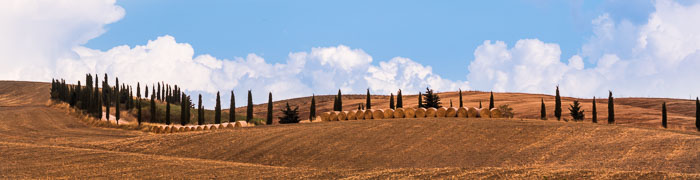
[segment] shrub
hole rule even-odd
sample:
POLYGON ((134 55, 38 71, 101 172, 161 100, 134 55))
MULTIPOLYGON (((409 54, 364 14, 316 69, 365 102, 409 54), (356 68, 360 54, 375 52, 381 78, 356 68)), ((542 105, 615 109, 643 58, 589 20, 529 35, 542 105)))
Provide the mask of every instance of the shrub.
POLYGON ((580 104, 578 100, 574 100, 573 104, 571 105, 570 106, 569 111, 570 109, 570 113, 573 119, 573 121, 581 121, 583 120, 585 116, 584 111, 586 110, 582 110, 580 104))
POLYGON ((298 106, 293 109, 292 110, 289 104, 290 103, 286 103, 286 109, 282 110, 283 114, 282 118, 281 116, 279 121, 281 124, 292 123, 298 123, 300 120, 298 112, 298 106))
POLYGON ((508 106, 510 105, 509 104, 505 104, 498 107, 501 113, 501 117, 509 118, 513 118, 514 117, 514 113, 512 108, 508 106))

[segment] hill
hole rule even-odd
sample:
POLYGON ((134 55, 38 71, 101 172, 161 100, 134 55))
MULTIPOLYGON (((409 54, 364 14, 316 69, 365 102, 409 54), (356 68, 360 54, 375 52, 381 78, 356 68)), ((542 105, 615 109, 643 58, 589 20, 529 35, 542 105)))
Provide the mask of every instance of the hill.
MULTIPOLYGON (((0 82, 0 161, 7 165, 0 167, 0 178, 90 178, 99 177, 184 178, 385 178, 407 177, 420 178, 587 178, 602 179, 637 178, 700 178, 700 133, 678 129, 660 129, 631 119, 623 126, 581 122, 577 123, 552 120, 427 118, 411 119, 370 120, 265 126, 207 132, 193 132, 170 134, 154 134, 127 130, 92 127, 58 109, 47 107, 49 83, 0 82)), ((625 113, 642 114, 657 101, 684 103, 684 100, 662 99, 632 99, 615 106, 623 117, 625 113), (626 105, 633 110, 622 110, 626 105)), ((539 95, 511 93, 496 95, 497 102, 514 102, 507 99, 534 100, 539 108, 539 95)), ((528 117, 526 101, 512 105, 520 117, 528 117)), ((470 104, 482 97, 483 93, 470 94, 470 104)), ((355 100, 345 100, 349 109, 351 103, 365 101, 362 96, 355 100)), ((374 97, 375 106, 383 107, 382 97, 374 97)), ((686 117, 682 111, 671 111, 676 116, 686 117)), ((303 98, 291 100, 302 104, 303 98)), ((452 96, 448 93, 442 97, 447 100, 452 96)), ((410 95, 403 100, 409 104, 410 95)), ((331 103, 324 101, 324 108, 331 103)))

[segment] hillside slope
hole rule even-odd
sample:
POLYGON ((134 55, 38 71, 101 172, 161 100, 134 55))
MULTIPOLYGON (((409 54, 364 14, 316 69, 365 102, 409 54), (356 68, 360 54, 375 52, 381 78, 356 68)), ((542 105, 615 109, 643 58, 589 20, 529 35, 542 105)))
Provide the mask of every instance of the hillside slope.
POLYGON ((700 178, 700 133, 688 131, 600 124, 511 119, 468 119, 446 118, 371 120, 266 126, 208 132, 194 132, 171 134, 155 134, 124 130, 92 127, 58 109, 46 107, 49 83, 0 82, 0 161, 9 166, 0 166, 0 177, 13 179, 30 177, 65 178, 124 177, 169 178, 291 178, 380 178, 403 177, 426 178, 536 178, 549 177, 570 179, 579 177, 600 178, 700 178))

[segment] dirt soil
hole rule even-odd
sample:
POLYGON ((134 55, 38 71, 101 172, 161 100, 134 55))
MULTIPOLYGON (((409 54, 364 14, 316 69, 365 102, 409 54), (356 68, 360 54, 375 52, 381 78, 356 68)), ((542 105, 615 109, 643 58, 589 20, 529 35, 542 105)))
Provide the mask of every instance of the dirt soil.
MULTIPOLYGON (((93 127, 59 109, 46 106, 50 83, 0 81, 0 179, 52 178, 171 178, 202 179, 218 178, 239 179, 383 179, 391 178, 488 179, 700 179, 700 133, 688 129, 694 111, 693 101, 672 99, 627 98, 615 99, 619 125, 584 122, 547 121, 523 119, 539 117, 540 98, 552 98, 550 108, 554 105, 552 96, 514 93, 496 93, 497 104, 508 103, 515 109, 517 119, 475 119, 441 118, 370 120, 280 125, 204 132, 191 132, 171 134, 156 134, 118 129, 93 127), (671 129, 659 129, 654 110, 663 100, 669 103, 671 129)), ((467 106, 478 106, 478 100, 487 100, 488 93, 470 92, 464 94, 467 106)), ((388 97, 374 96, 373 107, 388 108, 388 97)), ((349 96, 344 108, 357 108, 352 103, 364 102, 364 96, 359 95, 354 99, 349 96)), ((598 104, 600 122, 606 119, 606 101, 602 100, 598 104)), ((330 107, 333 97, 316 99, 322 110, 330 107)), ((407 106, 416 105, 411 103, 416 96, 407 96, 403 98, 407 106)), ((449 99, 458 100, 452 94, 440 94, 449 103, 449 99)), ((289 100, 303 105, 304 98, 289 100)), ((569 104, 572 98, 564 98, 564 105, 569 104)), ((275 107, 283 105, 283 101, 275 103, 275 107)))

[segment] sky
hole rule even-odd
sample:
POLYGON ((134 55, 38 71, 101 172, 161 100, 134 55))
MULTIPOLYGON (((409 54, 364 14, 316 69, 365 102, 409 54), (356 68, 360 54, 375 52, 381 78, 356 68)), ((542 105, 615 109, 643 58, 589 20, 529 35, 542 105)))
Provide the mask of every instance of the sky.
POLYGON ((64 1, 40 0, 7 0, 0 3, 0 79, 11 80, 49 81, 53 78, 64 78, 71 83, 83 80, 86 73, 120 77, 120 81, 135 86, 137 82, 150 85, 160 81, 181 86, 188 94, 203 94, 205 107, 213 107, 216 92, 221 90, 223 99, 228 99, 231 89, 236 92, 239 106, 244 105, 246 90, 253 91, 255 104, 267 102, 267 92, 272 92, 276 100, 320 94, 335 94, 339 88, 345 93, 362 94, 369 88, 373 94, 390 94, 402 89, 405 94, 416 94, 427 87, 440 91, 470 90, 553 94, 555 86, 559 85, 563 95, 577 97, 606 96, 609 90, 619 97, 658 97, 689 98, 698 96, 700 71, 694 70, 700 67, 700 25, 691 22, 700 22, 700 6, 696 0, 618 0, 566 1, 544 0, 442 1, 243 1, 125 0, 86 0, 64 1))

